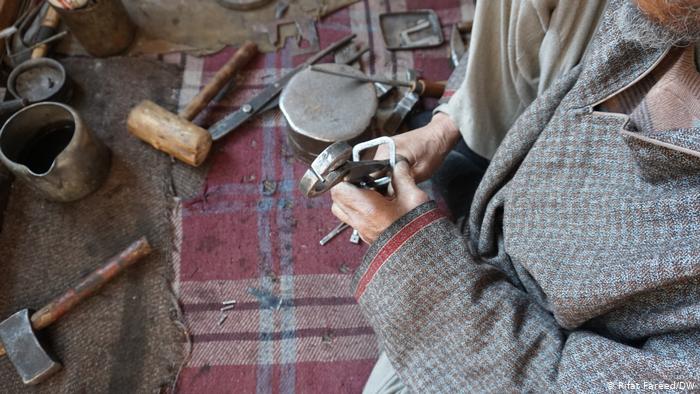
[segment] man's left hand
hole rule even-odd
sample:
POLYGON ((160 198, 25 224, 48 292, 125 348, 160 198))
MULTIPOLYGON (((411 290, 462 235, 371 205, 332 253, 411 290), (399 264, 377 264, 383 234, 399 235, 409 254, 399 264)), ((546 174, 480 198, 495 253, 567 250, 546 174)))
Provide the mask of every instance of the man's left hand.
POLYGON ((415 208, 430 200, 427 194, 418 188, 410 171, 410 167, 404 160, 395 165, 392 180, 394 194, 390 198, 372 190, 361 189, 346 182, 342 182, 331 189, 331 195, 333 200, 332 211, 335 216, 358 231, 362 239, 369 244, 375 242, 379 235, 400 218, 415 208))

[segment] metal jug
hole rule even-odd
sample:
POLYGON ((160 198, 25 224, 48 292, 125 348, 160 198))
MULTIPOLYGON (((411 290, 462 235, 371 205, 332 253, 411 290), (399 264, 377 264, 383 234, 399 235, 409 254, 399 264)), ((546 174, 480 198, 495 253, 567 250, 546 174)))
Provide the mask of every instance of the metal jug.
POLYGON ((0 131, 0 160, 17 178, 22 180, 48 200, 63 202, 75 201, 84 197, 97 189, 102 183, 109 172, 111 155, 109 150, 84 123, 77 112, 73 108, 60 103, 47 102, 31 105, 21 110, 8 119, 0 131))

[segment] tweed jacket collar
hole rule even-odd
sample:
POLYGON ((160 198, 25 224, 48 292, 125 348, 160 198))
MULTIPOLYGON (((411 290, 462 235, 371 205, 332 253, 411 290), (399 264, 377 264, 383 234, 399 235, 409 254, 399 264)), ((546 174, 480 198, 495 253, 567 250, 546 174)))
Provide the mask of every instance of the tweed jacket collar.
MULTIPOLYGON (((573 109, 588 113, 596 112, 596 107, 605 101, 637 83, 651 72, 664 58, 672 48, 650 48, 641 42, 626 38, 622 29, 635 29, 615 19, 616 11, 626 0, 616 0, 609 3, 610 12, 607 18, 603 18, 589 47, 581 62, 582 69, 578 82, 571 92, 580 99, 573 103, 573 109)), ((602 116, 618 117, 621 122, 620 132, 627 138, 636 139, 638 144, 651 144, 688 155, 700 157, 700 128, 666 130, 655 135, 645 135, 628 130, 626 126, 629 119, 628 115, 598 112, 602 116)))

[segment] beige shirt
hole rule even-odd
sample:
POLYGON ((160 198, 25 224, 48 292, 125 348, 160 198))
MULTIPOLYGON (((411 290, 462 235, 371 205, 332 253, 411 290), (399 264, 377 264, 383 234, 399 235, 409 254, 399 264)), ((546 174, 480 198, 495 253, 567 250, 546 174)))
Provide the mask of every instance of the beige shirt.
POLYGON ((458 127, 467 144, 473 151, 486 158, 491 158, 507 132, 526 107, 558 77, 576 65, 580 60, 594 31, 605 6, 605 0, 488 0, 477 2, 465 76, 449 102, 440 106, 435 110, 448 114, 458 127))

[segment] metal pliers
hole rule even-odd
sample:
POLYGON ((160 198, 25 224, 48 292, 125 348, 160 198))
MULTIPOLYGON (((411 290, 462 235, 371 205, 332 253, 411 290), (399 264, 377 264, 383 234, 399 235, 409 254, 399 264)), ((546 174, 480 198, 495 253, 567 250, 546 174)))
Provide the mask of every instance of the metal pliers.
POLYGON ((379 188, 387 186, 391 180, 391 172, 396 163, 397 157, 394 141, 388 137, 380 137, 351 147, 347 142, 336 142, 324 150, 313 162, 300 181, 299 186, 302 192, 308 197, 316 197, 328 191, 337 184, 343 181, 349 182, 361 188, 379 188), (360 160, 361 153, 365 150, 385 144, 389 146, 389 160, 360 160))

